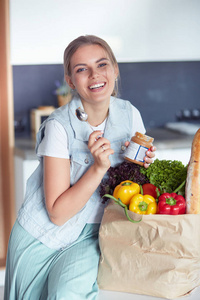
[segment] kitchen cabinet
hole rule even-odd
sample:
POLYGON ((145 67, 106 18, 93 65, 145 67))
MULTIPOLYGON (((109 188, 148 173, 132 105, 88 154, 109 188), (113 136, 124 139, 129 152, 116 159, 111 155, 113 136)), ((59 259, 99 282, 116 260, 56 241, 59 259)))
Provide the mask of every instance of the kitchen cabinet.
POLYGON ((35 159, 36 160, 27 160, 23 158, 16 155, 15 156, 14 160, 15 176, 15 208, 16 216, 24 200, 24 197, 26 189, 26 184, 27 180, 36 168, 37 168, 39 161, 35 159))
POLYGON ((14 162, 15 184, 15 210, 16 216, 24 200, 24 196, 26 191, 26 184, 27 180, 33 172, 37 167, 39 163, 36 156, 35 151, 35 141, 32 139, 16 139, 15 142, 14 162))

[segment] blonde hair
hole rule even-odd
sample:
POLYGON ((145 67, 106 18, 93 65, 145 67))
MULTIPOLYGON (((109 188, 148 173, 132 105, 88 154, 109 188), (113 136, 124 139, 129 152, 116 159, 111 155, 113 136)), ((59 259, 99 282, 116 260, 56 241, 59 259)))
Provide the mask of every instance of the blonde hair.
MULTIPOLYGON (((77 50, 79 47, 87 45, 98 45, 102 47, 105 50, 109 57, 113 66, 118 68, 118 73, 119 71, 118 64, 113 52, 109 45, 108 46, 107 42, 100 38, 96 36, 92 35, 84 35, 86 36, 81 36, 73 40, 67 47, 64 52, 64 71, 65 75, 71 76, 71 67, 70 62, 73 55, 77 50)), ((112 96, 117 96, 118 92, 118 80, 116 80, 114 89, 112 93, 112 96)), ((119 77, 119 72, 118 74, 118 79, 119 77)))

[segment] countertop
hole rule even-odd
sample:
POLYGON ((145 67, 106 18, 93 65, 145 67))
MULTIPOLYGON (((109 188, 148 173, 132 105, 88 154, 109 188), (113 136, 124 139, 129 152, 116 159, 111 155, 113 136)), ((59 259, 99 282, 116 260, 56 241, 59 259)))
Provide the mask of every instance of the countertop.
POLYGON ((169 149, 187 148, 191 148, 192 143, 194 136, 194 134, 190 134, 181 133, 177 131, 164 128, 154 128, 156 129, 151 129, 147 130, 146 134, 152 137, 154 137, 154 144, 157 148, 158 150, 169 149))
MULTIPOLYGON (((152 137, 154 137, 154 144, 157 148, 157 150, 172 149, 187 148, 191 148, 192 142, 194 135, 181 133, 171 130, 164 128, 154 128, 156 129, 151 129, 147 130, 146 134, 152 137)), ((35 152, 35 142, 33 139, 29 138, 16 138, 15 141, 15 155, 20 157, 25 160, 36 160, 37 158, 35 152)))
POLYGON ((15 147, 14 152, 15 156, 18 156, 25 160, 37 160, 37 158, 35 150, 35 141, 32 139, 27 137, 25 138, 16 138, 15 141, 15 147))

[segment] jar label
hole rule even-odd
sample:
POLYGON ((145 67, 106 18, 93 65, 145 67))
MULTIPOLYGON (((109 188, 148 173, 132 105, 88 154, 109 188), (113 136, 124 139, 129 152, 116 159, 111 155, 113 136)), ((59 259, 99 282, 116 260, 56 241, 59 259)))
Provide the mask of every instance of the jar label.
POLYGON ((144 161, 145 154, 148 149, 149 148, 140 145, 131 141, 127 149, 126 148, 125 157, 131 158, 129 159, 136 160, 141 162, 145 162, 144 161))

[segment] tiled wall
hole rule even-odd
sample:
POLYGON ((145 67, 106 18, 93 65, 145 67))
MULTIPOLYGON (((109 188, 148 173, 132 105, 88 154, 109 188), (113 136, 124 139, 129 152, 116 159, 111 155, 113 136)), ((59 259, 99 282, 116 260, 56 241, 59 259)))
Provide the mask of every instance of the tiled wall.
MULTIPOLYGON (((131 63, 119 63, 120 73, 121 77, 120 90, 121 98, 130 100, 141 112, 146 128, 150 128, 163 126, 167 122, 176 121, 176 113, 183 109, 200 109, 200 61, 192 62, 153 62, 131 63)), ((43 105, 52 105, 57 106, 57 99, 53 92, 55 89, 55 80, 63 81, 63 65, 19 65, 13 66, 14 100, 14 106, 15 124, 19 127, 16 131, 16 136, 30 136, 30 109, 43 105)))

